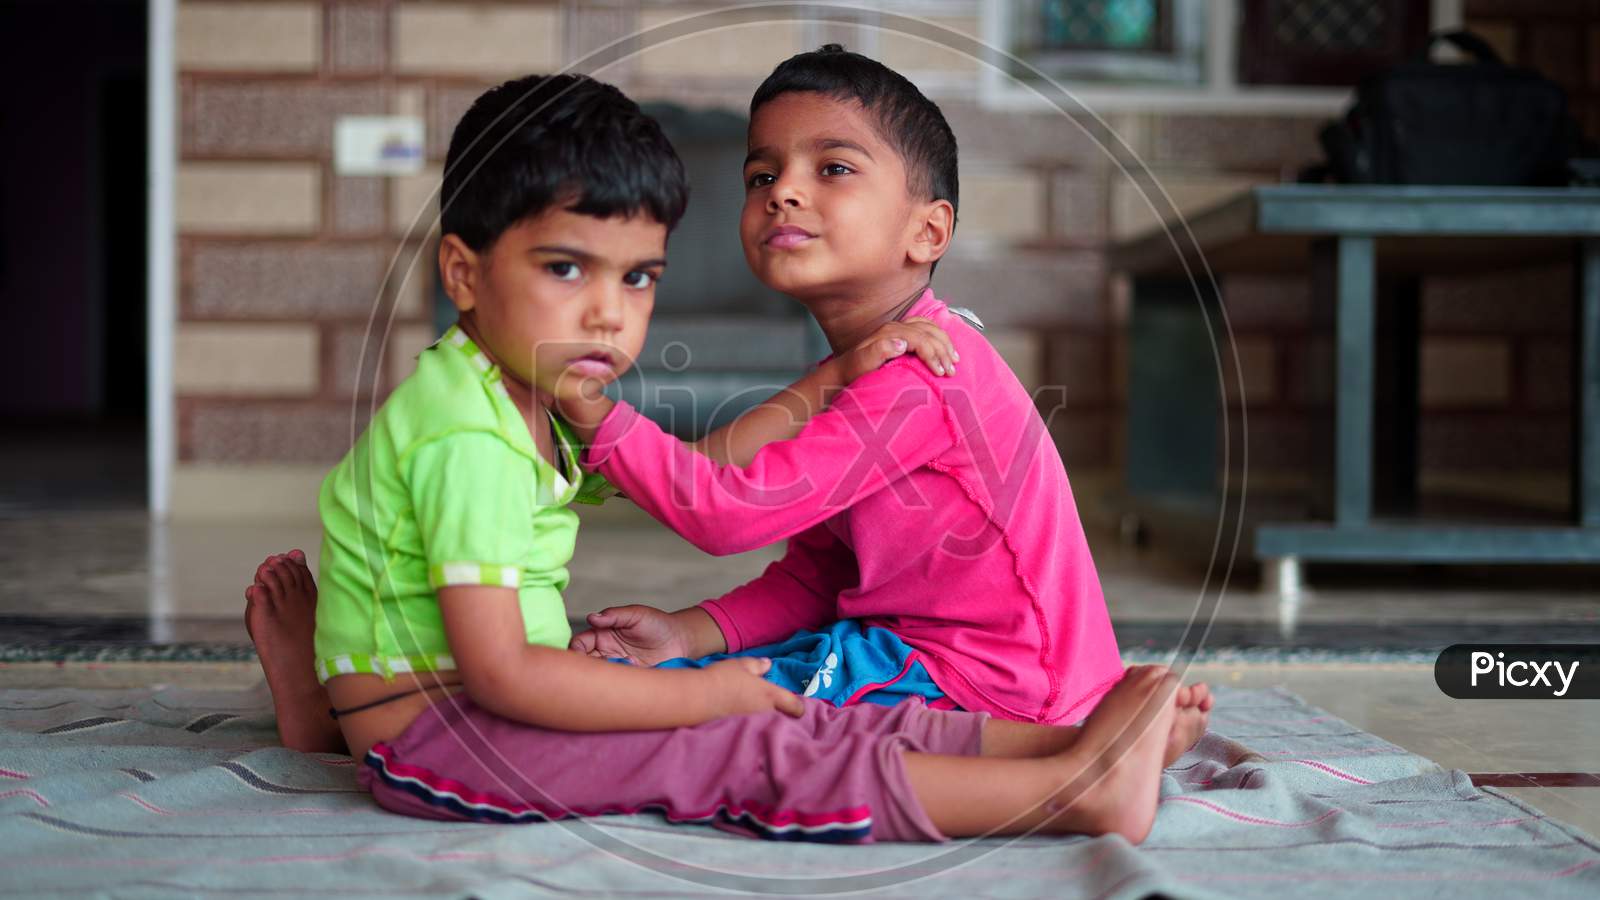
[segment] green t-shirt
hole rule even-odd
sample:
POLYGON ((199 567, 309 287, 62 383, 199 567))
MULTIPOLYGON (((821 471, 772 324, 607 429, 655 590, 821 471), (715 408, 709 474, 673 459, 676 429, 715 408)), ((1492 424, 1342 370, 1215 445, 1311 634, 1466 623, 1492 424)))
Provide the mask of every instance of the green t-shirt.
POLYGON ((560 591, 566 588, 578 522, 570 502, 598 503, 616 491, 601 477, 578 468, 578 441, 565 423, 550 415, 565 477, 539 455, 525 420, 505 390, 500 373, 458 327, 454 327, 420 356, 415 372, 396 388, 354 446, 323 482, 318 502, 323 529, 315 635, 316 670, 321 683, 338 674, 375 673, 391 679, 398 672, 454 669, 435 592, 444 585, 500 585, 517 588, 527 642, 566 648, 571 636, 560 591))

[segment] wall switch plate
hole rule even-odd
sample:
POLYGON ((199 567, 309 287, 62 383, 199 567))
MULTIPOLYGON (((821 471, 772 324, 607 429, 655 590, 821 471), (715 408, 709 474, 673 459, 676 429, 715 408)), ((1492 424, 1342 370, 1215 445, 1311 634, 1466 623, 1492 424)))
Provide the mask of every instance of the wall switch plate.
POLYGON ((424 162, 424 123, 418 116, 340 116, 335 123, 334 142, 335 174, 359 176, 415 174, 423 170, 424 162))

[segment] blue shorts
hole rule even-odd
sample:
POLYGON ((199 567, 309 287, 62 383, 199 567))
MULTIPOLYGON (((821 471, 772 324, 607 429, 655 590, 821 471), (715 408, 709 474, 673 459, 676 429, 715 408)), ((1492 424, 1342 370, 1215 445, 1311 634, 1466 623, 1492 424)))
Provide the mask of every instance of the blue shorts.
POLYGON ((824 700, 840 707, 863 702, 892 706, 915 695, 924 698, 933 708, 958 709, 932 679, 920 660, 920 653, 886 628, 862 627, 858 621, 845 618, 820 631, 802 630, 782 642, 744 649, 732 654, 715 654, 697 659, 681 658, 661 662, 658 668, 700 668, 723 659, 738 657, 769 657, 773 663, 765 679, 802 695, 824 700))

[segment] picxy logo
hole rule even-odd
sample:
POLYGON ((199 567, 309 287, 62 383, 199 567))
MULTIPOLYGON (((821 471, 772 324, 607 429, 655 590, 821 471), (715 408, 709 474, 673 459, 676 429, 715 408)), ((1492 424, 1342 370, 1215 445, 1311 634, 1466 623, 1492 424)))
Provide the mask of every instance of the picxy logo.
POLYGON ((1530 644, 1464 645, 1458 644, 1444 649, 1435 664, 1435 681, 1445 694, 1460 699, 1600 699, 1600 644, 1530 644))
POLYGON ((1492 654, 1486 651, 1472 651, 1471 655, 1470 684, 1476 688, 1480 676, 1493 672, 1497 684, 1521 687, 1537 687, 1541 685, 1551 689, 1553 697, 1561 697, 1566 694, 1580 664, 1576 659, 1572 661, 1565 671, 1557 660, 1507 660, 1505 651, 1499 651, 1492 654), (1548 676, 1551 669, 1561 681, 1560 690, 1554 690, 1554 684, 1548 676))

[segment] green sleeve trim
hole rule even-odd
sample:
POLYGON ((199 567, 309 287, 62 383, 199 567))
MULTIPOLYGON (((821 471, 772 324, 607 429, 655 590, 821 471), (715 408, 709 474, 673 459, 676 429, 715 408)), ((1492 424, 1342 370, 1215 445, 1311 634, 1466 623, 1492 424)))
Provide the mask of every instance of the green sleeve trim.
POLYGON ((518 589, 521 583, 522 567, 515 565, 496 564, 458 561, 433 564, 428 569, 429 586, 434 589, 449 586, 491 586, 518 589))
POLYGON ((427 653, 387 656, 357 653, 350 653, 316 660, 316 672, 319 682, 324 684, 333 677, 344 674, 378 674, 386 680, 392 680, 397 674, 433 671, 451 671, 457 669, 453 657, 446 653, 427 653))

